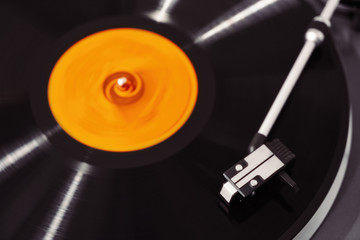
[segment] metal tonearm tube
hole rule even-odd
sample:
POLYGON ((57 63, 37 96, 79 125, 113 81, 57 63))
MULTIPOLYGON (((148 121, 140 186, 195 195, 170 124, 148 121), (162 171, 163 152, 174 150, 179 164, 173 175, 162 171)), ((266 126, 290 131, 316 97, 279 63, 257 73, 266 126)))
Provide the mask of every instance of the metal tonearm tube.
POLYGON ((287 173, 283 170, 286 166, 295 156, 288 148, 277 139, 271 142, 266 142, 267 137, 285 104, 315 48, 323 42, 328 32, 331 25, 330 20, 335 10, 339 3, 339 0, 328 0, 320 15, 315 17, 306 32, 305 37, 305 43, 280 90, 258 131, 254 136, 248 148, 249 155, 235 164, 223 174, 227 181, 223 185, 220 194, 229 205, 237 192, 243 198, 250 196, 262 185, 272 177, 277 175, 297 192, 298 188, 296 184, 287 173))

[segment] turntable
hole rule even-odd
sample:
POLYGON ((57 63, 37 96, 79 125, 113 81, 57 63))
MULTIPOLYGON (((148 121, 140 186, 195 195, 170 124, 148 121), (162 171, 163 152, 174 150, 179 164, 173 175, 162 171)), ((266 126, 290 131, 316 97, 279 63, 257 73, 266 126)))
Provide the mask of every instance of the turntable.
MULTIPOLYGON (((339 200, 335 201, 348 166, 354 169, 349 172, 355 174, 357 165, 349 155, 358 116, 354 95, 357 87, 351 69, 358 70, 338 51, 342 45, 339 14, 330 21, 339 1, 318 2, 294 0, 231 0, 221 1, 191 0, 51 1, 17 1, 0 2, 2 34, 0 38, 0 120, 0 239, 310 239, 322 223, 335 200, 334 210, 313 238, 332 237, 323 229, 331 227, 335 231, 333 216, 339 216, 339 200)), ((355 230, 347 237, 357 236, 355 230)), ((355 210, 351 219, 357 218, 355 210)))

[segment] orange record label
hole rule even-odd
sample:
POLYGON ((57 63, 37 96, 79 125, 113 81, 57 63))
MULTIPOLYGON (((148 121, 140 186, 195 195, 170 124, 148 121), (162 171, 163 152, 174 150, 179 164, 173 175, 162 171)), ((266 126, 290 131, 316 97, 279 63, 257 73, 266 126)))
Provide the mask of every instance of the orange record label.
POLYGON ((183 126, 190 116, 195 106, 198 93, 198 84, 195 70, 189 58, 176 44, 164 37, 150 31, 128 28, 117 28, 103 31, 90 35, 74 44, 60 57, 52 71, 48 85, 48 100, 53 116, 64 131, 78 141, 88 146, 101 150, 117 152, 126 152, 139 150, 153 146, 169 138, 183 126))

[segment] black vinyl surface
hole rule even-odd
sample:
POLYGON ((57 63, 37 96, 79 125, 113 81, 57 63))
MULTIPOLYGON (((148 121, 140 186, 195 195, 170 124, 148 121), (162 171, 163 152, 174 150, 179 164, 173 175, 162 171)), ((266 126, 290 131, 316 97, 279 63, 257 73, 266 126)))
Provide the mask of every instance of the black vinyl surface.
POLYGON ((228 214, 219 205, 219 192, 224 180, 222 173, 246 154, 247 145, 259 127, 288 72, 302 46, 304 33, 315 12, 302 1, 280 0, 256 13, 234 23, 234 17, 251 5, 262 1, 213 1, 201 0, 157 1, 153 0, 87 1, 17 1, 11 0, 0 3, 0 123, 0 239, 280 239, 290 239, 305 225, 322 201, 334 178, 344 152, 349 120, 349 104, 345 77, 331 38, 316 50, 270 135, 270 139, 279 138, 297 157, 287 170, 302 190, 296 194, 275 179, 261 189, 248 201, 235 204, 228 214), (38 89, 46 89, 44 78, 49 73, 50 57, 48 62, 43 56, 61 56, 60 45, 81 28, 97 30, 100 22, 122 18, 128 17, 142 23, 132 27, 151 29, 164 35, 177 42, 181 48, 192 53, 198 75, 206 72, 202 91, 207 93, 211 104, 199 105, 205 114, 192 115, 195 122, 201 122, 191 138, 179 138, 159 145, 157 151, 172 152, 160 156, 149 152, 135 153, 143 162, 135 165, 114 164, 114 161, 130 161, 127 154, 112 153, 112 162, 100 163, 105 153, 81 145, 73 140, 62 142, 67 135, 56 123, 46 124, 37 116, 44 114, 42 106, 46 105, 45 98, 40 103, 34 100, 42 94, 38 89), (200 37, 228 20, 231 25, 205 40, 200 37), (159 15, 165 2, 171 2, 165 21, 159 15), (210 90, 212 78, 215 89, 210 90))
POLYGON ((359 126, 360 116, 360 96, 358 92, 360 88, 360 80, 359 82, 360 71, 359 67, 360 61, 360 32, 355 30, 352 19, 353 19, 353 14, 337 12, 334 19, 333 31, 332 33, 335 39, 335 43, 340 55, 347 79, 352 113, 353 125, 351 151, 349 157, 349 162, 343 183, 332 208, 325 220, 314 236, 314 240, 330 239, 329 240, 345 239, 349 240, 358 239, 360 235, 360 208, 359 204, 360 198, 359 184, 360 178, 360 166, 359 162, 360 156, 359 146, 360 142, 360 130, 359 126))

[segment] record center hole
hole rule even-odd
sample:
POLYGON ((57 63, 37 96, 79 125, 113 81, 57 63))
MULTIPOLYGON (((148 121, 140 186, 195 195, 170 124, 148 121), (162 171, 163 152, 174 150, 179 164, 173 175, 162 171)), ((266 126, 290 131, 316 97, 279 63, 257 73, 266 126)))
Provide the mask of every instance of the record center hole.
POLYGON ((139 75, 135 73, 125 72, 117 72, 112 74, 105 79, 103 87, 104 93, 107 99, 112 102, 116 104, 127 104, 132 103, 140 98, 142 94, 144 89, 143 82, 139 75))
POLYGON ((120 91, 128 91, 130 89, 131 85, 132 84, 128 82, 130 81, 125 77, 122 77, 117 80, 118 87, 120 91))

